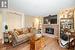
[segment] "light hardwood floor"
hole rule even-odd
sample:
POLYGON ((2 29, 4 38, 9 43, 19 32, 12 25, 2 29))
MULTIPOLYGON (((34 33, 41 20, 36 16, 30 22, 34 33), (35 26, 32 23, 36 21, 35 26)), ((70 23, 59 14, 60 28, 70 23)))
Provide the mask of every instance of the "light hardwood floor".
MULTIPOLYGON (((61 48, 58 43, 56 39, 48 37, 45 37, 46 41, 45 45, 43 49, 44 50, 69 50, 67 49, 61 48)), ((30 46, 28 41, 27 43, 24 43, 20 45, 13 48, 11 45, 6 46, 6 50, 30 50, 30 46)), ((38 45, 39 45, 39 44, 38 43, 38 45)), ((0 50, 1 50, 1 49, 0 48, 0 50)), ((72 49, 71 48, 71 50, 72 50, 72 49)))

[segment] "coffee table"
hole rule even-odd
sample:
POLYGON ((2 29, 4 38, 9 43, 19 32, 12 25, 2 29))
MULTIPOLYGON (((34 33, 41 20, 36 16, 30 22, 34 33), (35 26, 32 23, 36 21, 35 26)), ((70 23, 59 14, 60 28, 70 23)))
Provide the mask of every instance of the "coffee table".
POLYGON ((36 39, 37 38, 35 34, 31 33, 33 34, 30 39, 30 50, 43 50, 44 46, 45 46, 45 42, 46 40, 44 36, 42 35, 40 38, 36 39))

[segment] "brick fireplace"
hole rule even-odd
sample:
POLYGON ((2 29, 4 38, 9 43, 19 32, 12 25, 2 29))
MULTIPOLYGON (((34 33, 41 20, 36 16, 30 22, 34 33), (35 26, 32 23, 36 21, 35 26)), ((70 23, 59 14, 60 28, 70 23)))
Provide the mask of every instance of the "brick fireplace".
POLYGON ((44 24, 43 27, 43 34, 51 37, 55 37, 59 35, 59 25, 57 24, 49 24, 51 25, 47 24, 44 24), (54 32, 49 33, 47 32, 46 31, 47 28, 51 28, 51 30, 49 31, 48 29, 49 32, 52 31, 54 32))

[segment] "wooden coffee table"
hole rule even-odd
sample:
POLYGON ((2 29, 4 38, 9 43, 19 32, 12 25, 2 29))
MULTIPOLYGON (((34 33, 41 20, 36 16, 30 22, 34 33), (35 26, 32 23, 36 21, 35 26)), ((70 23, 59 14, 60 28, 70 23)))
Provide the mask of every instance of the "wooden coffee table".
POLYGON ((33 34, 30 39, 30 50, 43 50, 44 46, 45 46, 45 42, 46 40, 44 36, 43 36, 36 40, 35 34, 33 34))

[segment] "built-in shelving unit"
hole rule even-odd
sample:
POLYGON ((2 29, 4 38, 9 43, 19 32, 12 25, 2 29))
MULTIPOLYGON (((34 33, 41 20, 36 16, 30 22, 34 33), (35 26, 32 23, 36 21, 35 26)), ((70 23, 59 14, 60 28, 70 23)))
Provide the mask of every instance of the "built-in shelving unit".
MULTIPOLYGON (((71 34, 68 31, 75 31, 75 8, 64 9, 60 11, 58 16, 59 16, 59 43, 61 44, 62 43, 63 44, 63 41, 60 40, 64 40, 65 41, 64 39, 66 39, 66 37, 69 37, 67 38, 68 40, 67 41, 71 39, 69 39, 70 38, 69 35, 71 34), (64 35, 64 36, 63 36, 64 35), (67 35, 67 36, 66 35, 67 35), (64 38, 63 37, 64 37, 64 38)), ((64 47, 67 47, 64 45, 64 47)), ((63 46, 61 45, 61 46, 63 46)), ((64 42, 65 43, 65 42, 64 42)))
POLYGON ((74 8, 70 9, 66 9, 61 11, 60 14, 60 25, 59 23, 60 27, 60 33, 61 31, 62 30, 66 28, 70 30, 74 29, 74 8))

